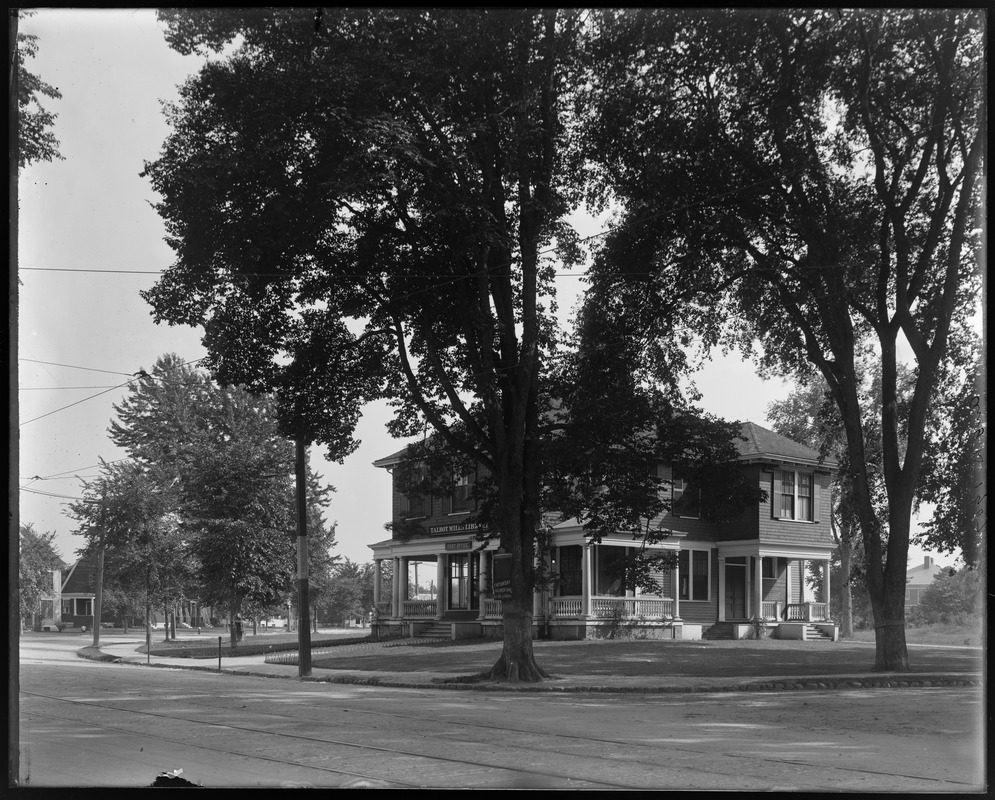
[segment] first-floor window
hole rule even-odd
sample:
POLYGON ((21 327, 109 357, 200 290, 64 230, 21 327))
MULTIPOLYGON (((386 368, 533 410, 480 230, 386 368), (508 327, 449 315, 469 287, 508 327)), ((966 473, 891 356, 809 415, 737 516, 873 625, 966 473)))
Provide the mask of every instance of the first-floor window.
POLYGON ((62 599, 62 614, 71 616, 74 615, 74 602, 72 598, 68 599, 62 599))
POLYGON ((76 598, 76 616, 92 616, 93 612, 92 607, 92 600, 88 598, 76 598))
POLYGON ((679 599, 693 601, 707 601, 709 592, 709 581, 710 555, 708 550, 682 550, 679 555, 680 590, 679 599))
POLYGON ((580 545, 559 547, 559 574, 560 578, 559 591, 559 596, 577 596, 582 594, 582 549, 580 545))

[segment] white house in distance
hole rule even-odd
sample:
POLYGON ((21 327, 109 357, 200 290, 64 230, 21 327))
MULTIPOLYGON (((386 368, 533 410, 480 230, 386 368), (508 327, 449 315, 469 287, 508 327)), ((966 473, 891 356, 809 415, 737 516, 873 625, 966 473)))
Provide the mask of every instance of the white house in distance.
POLYGON ((931 585, 935 578, 947 568, 936 564, 931 556, 925 555, 923 564, 912 568, 907 571, 907 584, 905 596, 905 602, 906 608, 919 606, 922 592, 931 585))

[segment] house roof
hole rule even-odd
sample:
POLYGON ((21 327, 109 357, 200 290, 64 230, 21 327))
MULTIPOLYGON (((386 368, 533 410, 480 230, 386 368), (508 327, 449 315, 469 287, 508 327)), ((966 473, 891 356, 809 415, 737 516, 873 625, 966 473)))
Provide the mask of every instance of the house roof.
POLYGON ((946 568, 936 564, 930 556, 926 556, 923 563, 907 570, 907 585, 913 587, 922 587, 929 586, 939 574, 943 572, 946 568))
POLYGON ((62 592, 72 594, 90 594, 94 593, 96 565, 92 559, 79 558, 65 575, 62 585, 62 592))
POLYGON ((407 450, 407 445, 405 447, 390 455, 374 461, 373 464, 376 467, 385 468, 394 466, 400 463, 407 450))
POLYGON ((734 443, 741 461, 757 461, 761 460, 798 463, 812 466, 819 465, 834 470, 839 464, 832 458, 821 458, 819 452, 805 445, 801 444, 752 422, 742 423, 741 432, 744 439, 737 439, 734 443))
MULTIPOLYGON (((741 428, 743 439, 737 438, 734 442, 741 461, 772 461, 797 463, 812 466, 819 465, 834 470, 839 464, 832 458, 821 459, 818 451, 778 434, 752 422, 744 422, 741 428)), ((407 446, 396 452, 373 462, 374 466, 384 468, 394 466, 401 462, 407 450, 407 446)))

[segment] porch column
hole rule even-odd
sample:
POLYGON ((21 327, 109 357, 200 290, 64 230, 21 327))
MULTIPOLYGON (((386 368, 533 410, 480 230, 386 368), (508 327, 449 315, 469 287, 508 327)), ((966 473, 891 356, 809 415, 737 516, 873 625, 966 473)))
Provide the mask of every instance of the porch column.
MULTIPOLYGON (((533 594, 533 608, 532 610, 533 620, 542 618, 543 614, 544 598, 543 594, 545 590, 536 587, 533 594)), ((550 570, 550 561, 548 556, 542 556, 546 571, 550 570)))
POLYGON ((673 616, 674 620, 680 620, 680 610, 679 606, 680 600, 680 560, 678 551, 678 557, 671 573, 671 592, 673 596, 673 616))
POLYGON ((437 578, 436 582, 437 590, 437 594, 436 619, 443 619, 445 609, 446 581, 446 573, 447 559, 445 553, 440 553, 436 555, 437 567, 437 578))
POLYGON ((762 616, 762 585, 762 556, 758 553, 754 560, 753 583, 751 594, 753 601, 753 607, 750 613, 750 617, 754 618, 762 616))
POLYGON ((392 618, 400 618, 402 609, 401 600, 401 590, 400 586, 401 582, 400 567, 401 559, 395 556, 392 560, 393 571, 392 588, 392 596, 391 601, 392 605, 391 614, 392 618))
POLYGON ((589 617, 591 612, 592 578, 592 567, 593 545, 582 545, 582 599, 581 616, 585 618, 589 617))
POLYGON ((482 620, 485 618, 486 588, 485 571, 486 559, 486 555, 484 551, 480 551, 476 553, 477 565, 477 578, 478 604, 479 608, 478 619, 482 620))
POLYGON ((725 611, 726 567, 725 557, 720 556, 718 560, 718 622, 725 622, 725 611))
POLYGON ((375 617, 378 613, 381 592, 381 559, 374 559, 373 593, 375 617))
POLYGON ((802 604, 806 603, 805 596, 805 582, 806 562, 803 558, 799 560, 800 570, 799 602, 802 604))
POLYGON ((825 618, 827 621, 831 619, 830 606, 830 562, 828 559, 823 562, 823 570, 824 580, 823 584, 824 594, 824 601, 826 605, 826 613, 825 618))
POLYGON ((408 575, 410 560, 408 557, 400 557, 400 564, 399 594, 400 606, 400 611, 402 618, 404 615, 404 601, 410 599, 409 594, 409 579, 408 575))

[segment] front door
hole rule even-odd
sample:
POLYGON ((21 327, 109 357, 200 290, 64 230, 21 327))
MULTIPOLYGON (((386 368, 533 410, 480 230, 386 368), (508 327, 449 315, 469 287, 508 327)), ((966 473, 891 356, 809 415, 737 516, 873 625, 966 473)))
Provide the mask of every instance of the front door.
POLYGON ((744 619, 746 615, 746 565, 731 564, 727 561, 726 565, 725 610, 725 619, 744 619))
POLYGON ((478 600, 476 566, 476 558, 468 554, 449 554, 449 586, 448 609, 453 610, 470 610, 478 608, 478 600))

